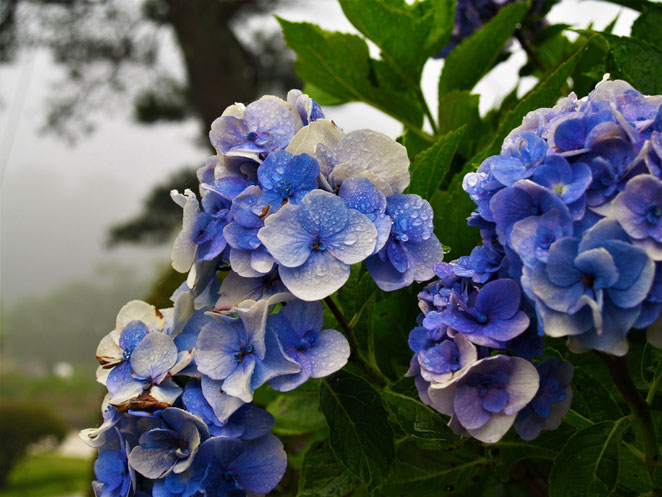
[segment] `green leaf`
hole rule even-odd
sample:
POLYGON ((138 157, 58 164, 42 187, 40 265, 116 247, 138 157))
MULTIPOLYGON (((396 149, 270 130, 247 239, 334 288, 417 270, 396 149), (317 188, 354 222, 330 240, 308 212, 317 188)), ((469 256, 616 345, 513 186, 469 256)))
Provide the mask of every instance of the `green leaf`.
POLYGON ((439 187, 451 166, 451 162, 454 156, 461 139, 464 134, 466 127, 461 128, 450 132, 440 138, 430 147, 417 155, 410 169, 411 178, 408 193, 416 194, 425 199, 431 199, 439 187))
POLYGON ((474 151, 476 145, 481 137, 476 131, 480 125, 479 106, 479 95, 473 95, 468 91, 451 91, 441 96, 439 102, 438 133, 443 134, 457 129, 466 124, 467 130, 458 147, 458 151, 464 158, 469 158, 474 151))
POLYGON ((395 457, 395 450, 393 442, 393 432, 388 422, 388 414, 382 404, 381 397, 366 381, 343 370, 320 382, 320 406, 328 423, 330 445, 337 459, 355 476, 370 487, 379 486, 387 476, 395 457))
POLYGON ((662 51, 662 8, 656 6, 645 10, 634 22, 632 26, 631 33, 632 37, 645 42, 662 51))
POLYGON ((565 422, 558 429, 550 431, 544 431, 535 439, 531 441, 525 441, 514 434, 509 435, 506 439, 500 441, 496 447, 498 450, 497 464, 508 474, 512 466, 518 462, 529 459, 539 460, 543 459, 554 460, 567 441, 577 430, 565 422))
POLYGON ((622 447, 619 452, 619 463, 617 485, 609 497, 641 497, 648 494, 652 497, 656 495, 651 492, 654 487, 647 469, 645 463, 636 457, 627 448, 622 447))
POLYGON ((397 461, 387 481, 382 487, 382 494, 388 497, 413 496, 420 496, 424 497, 450 495, 463 495, 462 490, 473 484, 484 470, 489 461, 472 451, 464 449, 452 449, 431 450, 423 449, 412 443, 404 442, 397 450, 397 461))
POLYGON ((622 418, 615 422, 607 421, 595 424, 574 434, 559 453, 556 459, 549 478, 549 497, 602 497, 607 495, 616 487, 619 464, 619 450, 620 440, 629 423, 628 418, 622 418))
POLYGON ((345 316, 348 321, 352 321, 356 315, 364 312, 364 308, 369 299, 373 296, 377 289, 373 279, 361 264, 356 264, 351 267, 350 276, 348 280, 338 292, 338 300, 345 316))
POLYGON ((335 457, 329 446, 328 441, 324 441, 311 447, 306 453, 300 474, 297 497, 344 497, 350 494, 360 483, 348 473, 335 457))
POLYGON ((456 259, 463 255, 468 255, 474 247, 481 243, 480 233, 478 229, 467 225, 467 218, 476 207, 475 204, 461 186, 462 175, 455 178, 450 184, 447 191, 438 191, 430 202, 435 214, 434 221, 435 234, 442 243, 451 245, 451 259, 456 259))
POLYGON ((620 78, 629 82, 639 91, 645 94, 656 95, 662 93, 662 56, 662 52, 645 42, 630 38, 602 34, 601 36, 607 41, 610 47, 607 62, 607 69, 611 74, 612 78, 620 78))
POLYGON ((529 8, 529 3, 518 2, 502 8, 494 18, 480 29, 460 43, 447 57, 440 76, 438 95, 442 95, 453 90, 471 90, 482 77, 489 72, 494 64, 502 53, 506 44, 529 8))
POLYGON ((346 18, 364 35, 382 49, 381 58, 386 61, 406 80, 417 87, 423 67, 429 58, 441 50, 450 38, 454 25, 456 4, 454 0, 429 0, 408 5, 404 0, 339 0, 346 18))
POLYGON ((274 432, 279 435, 300 435, 318 430, 325 427, 324 418, 319 410, 317 394, 309 394, 301 395, 297 393, 280 395, 265 408, 275 417, 274 432))
POLYGON ((370 58, 367 43, 358 35, 326 31, 313 24, 307 23, 297 23, 278 18, 287 44, 297 55, 295 66, 298 74, 305 82, 340 102, 361 101, 369 104, 398 119, 410 127, 419 128, 422 121, 422 110, 415 94, 406 94, 399 90, 391 88, 380 83, 375 68, 375 61, 370 58))
POLYGON ((457 446, 460 442, 460 438, 447 426, 448 418, 441 415, 420 401, 418 395, 413 378, 403 378, 381 394, 389 406, 399 424, 405 433, 418 440, 434 442, 435 447, 457 446))
POLYGON ((583 368, 575 367, 572 383, 573 392, 572 409, 594 423, 607 420, 616 420, 621 418, 623 414, 620 408, 610 393, 603 385, 584 370, 583 368))

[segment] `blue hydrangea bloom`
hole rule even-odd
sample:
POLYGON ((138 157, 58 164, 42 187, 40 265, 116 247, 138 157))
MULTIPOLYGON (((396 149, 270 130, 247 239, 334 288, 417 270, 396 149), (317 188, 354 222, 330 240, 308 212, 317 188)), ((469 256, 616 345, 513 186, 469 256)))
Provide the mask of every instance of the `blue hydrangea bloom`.
POLYGON ((247 491, 262 494, 270 492, 281 479, 286 469, 287 459, 281 442, 271 434, 257 439, 245 442, 235 439, 220 437, 212 437, 202 444, 196 464, 205 467, 205 475, 200 484, 200 491, 207 497, 245 496, 247 491))
POLYGON ((182 409, 170 407, 156 414, 163 423, 162 427, 147 431, 141 435, 138 446, 134 447, 129 455, 129 463, 137 472, 150 479, 162 478, 170 472, 181 473, 189 468, 193 462, 199 447, 209 436, 209 429, 202 419, 182 409))
POLYGON ((409 194, 396 194, 387 198, 387 205, 386 212, 393 222, 389 238, 384 247, 378 253, 366 259, 366 267, 377 284, 382 290, 391 291, 410 285, 414 281, 426 281, 434 276, 433 264, 443 260, 443 250, 441 244, 433 232, 433 213, 429 203, 417 195, 409 194))
POLYGON ((258 438, 269 433, 274 425, 274 419, 272 415, 263 409, 256 408, 250 403, 244 404, 238 409, 225 421, 220 420, 205 396, 200 382, 191 381, 187 384, 182 398, 186 409, 203 420, 212 436, 222 436, 247 440, 258 438))
POLYGON ((564 232, 571 230, 571 218, 568 209, 559 196, 543 187, 529 180, 520 180, 511 187, 501 190, 494 195, 490 202, 490 208, 496 223, 500 241, 505 245, 510 239, 510 235, 516 222, 531 218, 539 218, 551 210, 556 210, 561 214, 560 223, 564 232))
POLYGON ((496 348, 504 348, 505 342, 514 338, 526 330, 529 324, 529 318, 520 308, 521 293, 519 285, 513 279, 500 279, 487 283, 480 291, 472 304, 460 302, 458 306, 445 310, 440 317, 449 328, 461 333, 473 343, 496 348))
POLYGON ((105 450, 100 449, 98 457, 94 464, 94 472, 97 479, 93 484, 94 493, 98 497, 127 497, 135 484, 133 470, 129 467, 127 457, 127 446, 122 446, 120 437, 116 435, 116 441, 105 450))
POLYGON ((230 212, 233 219, 223 230, 223 234, 231 249, 229 257, 232 269, 241 276, 246 278, 259 277, 271 271, 275 262, 258 237, 259 230, 264 226, 264 220, 271 208, 263 203, 263 190, 257 186, 251 186, 246 189, 233 200, 230 212))
POLYGON ((574 370, 573 365, 552 356, 535 366, 540 376, 540 385, 538 391, 532 401, 523 409, 519 413, 514 424, 516 430, 519 436, 525 440, 534 440, 542 430, 555 430, 560 426, 562 418, 567 412, 570 407, 572 399, 572 389, 570 385, 574 370))
POLYGON ((651 175, 639 175, 631 179, 626 185, 624 191, 618 194, 612 203, 610 217, 618 221, 630 238, 635 246, 642 247, 651 258, 656 261, 662 260, 662 181, 651 175))
POLYGON ((175 189, 170 193, 174 201, 183 208, 183 226, 173 245, 171 256, 173 268, 181 273, 189 270, 194 262, 210 261, 216 258, 227 245, 222 231, 229 220, 230 204, 225 198, 215 192, 209 192, 202 200, 204 210, 200 211, 199 204, 195 195, 192 191, 186 190, 184 195, 179 194, 175 189))
POLYGON ((430 347, 420 349, 417 355, 418 363, 420 370, 420 374, 426 381, 436 385, 445 384, 452 381, 457 372, 477 361, 478 357, 476 348, 462 333, 455 336, 444 340, 430 347))
POLYGON ((369 219, 363 214, 353 209, 348 209, 342 199, 330 193, 315 189, 303 199, 300 205, 287 204, 265 220, 265 225, 257 235, 269 252, 279 264, 279 272, 282 282, 292 294, 303 300, 319 300, 333 293, 347 281, 350 271, 349 266, 362 261, 374 251, 377 235, 377 230, 369 219))
POLYGON ((167 378, 190 364, 192 356, 189 351, 179 351, 172 338, 166 332, 166 322, 162 313, 153 306, 140 301, 132 301, 123 307, 118 315, 116 328, 101 341, 97 349, 97 358, 101 365, 97 371, 97 379, 107 387, 111 396, 110 403, 114 405, 125 404, 147 391, 152 401, 171 405, 182 391, 167 378))
POLYGON ((263 299, 267 299, 276 294, 287 292, 286 288, 281 281, 275 269, 268 273, 257 277, 241 277, 237 273, 230 271, 221 284, 218 294, 218 298, 214 307, 218 312, 229 311, 236 307, 242 302, 246 300, 258 301, 263 299))
POLYGON ((216 321, 205 326, 199 334, 195 359, 199 372, 215 380, 223 380, 222 387, 224 392, 245 402, 251 402, 256 389, 270 379, 280 375, 300 372, 301 366, 286 356, 273 331, 265 329, 268 306, 266 301, 260 301, 249 310, 235 309, 240 317, 234 318, 218 314, 216 321))
POLYGON ((631 245, 626 234, 615 221, 604 219, 583 234, 581 240, 569 237, 562 238, 551 246, 546 264, 541 262, 534 266, 525 282, 537 304, 537 308, 545 333, 552 336, 575 336, 584 346, 620 355, 627 351, 626 335, 639 316, 642 302, 646 297, 651 287, 655 271, 655 266, 643 249, 631 245))
POLYGON ((320 173, 319 164, 314 158, 307 154, 293 155, 282 149, 269 155, 257 170, 259 183, 263 191, 262 202, 277 210, 286 202, 298 205, 305 195, 312 190, 317 188, 317 179, 320 173))
POLYGON ((294 374, 278 376, 268 381, 271 387, 280 391, 287 391, 295 389, 310 378, 319 378, 327 376, 342 368, 347 363, 350 353, 350 348, 346 338, 338 331, 330 329, 322 330, 323 324, 323 307, 321 302, 305 302, 296 300, 290 302, 277 314, 270 314, 267 319, 267 328, 275 332, 286 354, 301 366, 301 371, 294 374))
POLYGON ((529 362, 521 358, 499 355, 482 359, 468 366, 449 383, 438 385, 432 384, 428 391, 433 407, 440 412, 452 416, 450 426, 461 431, 465 430, 473 437, 487 443, 494 443, 501 439, 513 424, 518 413, 534 398, 539 386, 539 376, 535 367, 529 362))
POLYGON ((307 95, 302 93, 299 89, 291 89, 287 95, 287 101, 298 113, 304 125, 305 126, 319 119, 324 119, 323 111, 318 103, 307 95))
POLYGON ((376 253, 383 248, 389 237, 392 224, 391 218, 385 213, 387 205, 387 200, 383 193, 377 189, 373 183, 366 178, 356 177, 351 177, 343 182, 338 192, 339 197, 343 199, 348 207, 356 210, 366 215, 370 221, 374 224, 377 231, 377 240, 373 253, 376 253))
POLYGON ((196 495, 201 495, 198 492, 206 468, 196 464, 194 464, 183 472, 179 473, 170 472, 165 477, 155 481, 151 493, 151 497, 192 497, 196 495))
POLYGON ((227 109, 222 116, 218 118, 212 123, 209 137, 213 146, 222 154, 254 158, 265 156, 273 151, 283 149, 287 146, 294 135, 303 125, 298 112, 288 103, 276 97, 267 96, 250 104, 244 108, 243 105, 234 105, 227 109))
POLYGON ((546 143, 536 133, 530 132, 525 132, 520 135, 511 138, 507 145, 504 145, 501 155, 492 156, 485 161, 489 166, 491 172, 495 179, 505 186, 511 186, 517 181, 531 177, 538 166, 545 160, 547 149, 546 143))

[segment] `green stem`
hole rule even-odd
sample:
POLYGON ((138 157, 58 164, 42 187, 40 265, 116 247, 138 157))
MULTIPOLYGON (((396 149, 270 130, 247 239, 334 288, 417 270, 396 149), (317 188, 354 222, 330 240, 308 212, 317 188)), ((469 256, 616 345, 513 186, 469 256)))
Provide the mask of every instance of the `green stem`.
POLYGON ((354 353, 352 357, 354 364, 359 367, 368 378, 381 387, 385 387, 389 383, 385 376, 372 364, 363 357, 359 350, 357 341, 352 327, 342 312, 330 296, 324 298, 324 301, 342 328, 351 348, 354 353))
POLYGON ((434 118, 420 87, 419 86, 417 93, 418 99, 422 106, 424 111, 432 130, 434 135, 438 135, 438 128, 434 118))
POLYGON ((537 54, 533 50, 526 39, 524 37, 520 29, 515 30, 515 36, 523 50, 525 51, 528 57, 533 63, 542 73, 543 77, 548 73, 547 69, 545 65, 537 54))
POLYGON ((661 381, 662 381, 662 360, 658 364, 653 381, 651 382, 649 390, 647 395, 646 400, 649 405, 652 405, 653 402, 661 381))
POLYGON ((659 461, 659 454, 653 426, 650 408, 648 404, 634 384, 624 357, 617 357, 597 352, 606 364, 612 377, 624 400, 630 409, 634 421, 637 426, 643 441, 646 465, 653 480, 654 470, 659 461))

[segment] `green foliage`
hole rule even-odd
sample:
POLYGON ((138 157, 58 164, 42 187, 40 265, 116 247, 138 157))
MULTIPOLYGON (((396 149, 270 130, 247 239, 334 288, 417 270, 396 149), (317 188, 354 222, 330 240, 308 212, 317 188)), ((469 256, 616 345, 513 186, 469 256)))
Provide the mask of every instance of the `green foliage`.
POLYGON ((320 382, 320 406, 329 427, 329 436, 330 446, 337 459, 356 477, 370 487, 378 487, 385 479, 395 458, 395 449, 393 443, 393 432, 387 420, 387 412, 382 404, 381 398, 377 391, 362 378, 345 371, 341 371, 320 382))
POLYGON ((492 67, 502 53, 505 45, 513 34, 518 24, 526 13, 529 7, 528 3, 518 2, 505 7, 490 21, 472 35, 461 42, 448 56, 444 65, 439 82, 439 96, 453 90, 471 90, 478 82, 492 67))
POLYGON ((631 36, 636 39, 645 42, 662 51, 662 29, 660 29, 662 25, 662 7, 654 5, 644 9, 643 13, 634 21, 631 31, 631 36))
POLYGON ((573 497, 604 496, 613 491, 617 483, 619 463, 620 440, 629 423, 626 417, 616 421, 606 421, 595 424, 579 431, 570 438, 557 457, 550 475, 550 497, 573 497))
POLYGON ((273 430, 277 435, 300 435, 317 431, 324 427, 324 419, 322 415, 319 411, 318 397, 316 393, 312 393, 302 394, 298 392, 280 395, 265 407, 275 417, 275 424, 273 430))
POLYGON ((415 94, 394 88, 392 81, 388 81, 389 70, 369 56, 367 44, 360 36, 326 31, 311 23, 295 23, 278 18, 287 43, 297 55, 295 66, 299 77, 342 102, 359 101, 365 102, 400 120, 408 126, 417 129, 422 118, 422 110, 415 94))
POLYGON ((455 131, 452 131, 438 139, 436 143, 416 156, 410 169, 411 179, 407 193, 417 194, 426 199, 432 198, 444 179, 446 175, 451 167, 451 162, 454 156, 458 146, 466 130, 465 125, 455 131))
POLYGON ((609 47, 607 62, 607 70, 611 73, 613 78, 621 78, 627 81, 644 94, 656 95, 662 93, 662 74, 654 68, 662 66, 662 52, 650 44, 633 38, 619 37, 614 35, 602 34, 602 38, 608 43, 609 47))
POLYGON ((48 453, 31 454, 20 460, 14 467, 8 479, 6 488, 0 490, 0 497, 48 497, 68 495, 87 495, 91 487, 90 482, 92 478, 92 461, 87 459, 64 457, 60 454, 48 453))
POLYGON ((4 487, 7 482, 7 477, 14 466, 26 452, 29 445, 38 442, 46 437, 52 437, 59 441, 63 440, 69 428, 62 418, 54 411, 46 406, 37 404, 27 401, 16 401, 8 402, 4 401, 0 408, 0 439, 3 445, 3 449, 0 453, 0 487, 4 487))
POLYGON ((593 421, 613 420, 614 421, 620 419, 623 415, 622 411, 610 393, 605 387, 582 368, 576 366, 572 382, 573 394, 572 409, 587 419, 593 421))
POLYGON ((456 2, 452 0, 429 0, 408 5, 404 0, 339 0, 345 16, 363 35, 382 49, 381 56, 403 80, 414 87, 418 86, 423 66, 427 60, 441 50, 450 38, 454 26, 456 2))
POLYGON ((440 447, 456 446, 459 442, 457 437, 448 427, 446 418, 420 401, 413 378, 403 378, 383 392, 382 395, 399 425, 406 434, 419 441, 432 442, 431 446, 440 447))
POLYGON ((405 442, 398 447, 397 455, 398 460, 382 489, 382 493, 387 497, 412 496, 425 496, 464 495, 463 490, 480 480, 481 476, 489 462, 487 458, 478 456, 474 451, 462 449, 452 449, 445 448, 434 450, 422 449, 413 443, 405 442))
POLYGON ((358 481, 350 475, 335 457, 327 441, 323 441, 311 447, 307 452, 304 459, 299 481, 299 491, 296 497, 343 497, 351 495, 354 489, 359 485, 358 481))

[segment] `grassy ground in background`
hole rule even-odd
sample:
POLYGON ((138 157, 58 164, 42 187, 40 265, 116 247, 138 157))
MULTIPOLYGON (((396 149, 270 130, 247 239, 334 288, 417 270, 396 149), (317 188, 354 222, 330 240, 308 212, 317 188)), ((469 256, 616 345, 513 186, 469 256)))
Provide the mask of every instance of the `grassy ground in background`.
POLYGON ((65 457, 52 453, 41 453, 27 456, 18 463, 10 475, 7 488, 0 490, 0 497, 56 497, 74 494, 86 495, 90 485, 92 466, 92 462, 87 459, 65 457))

